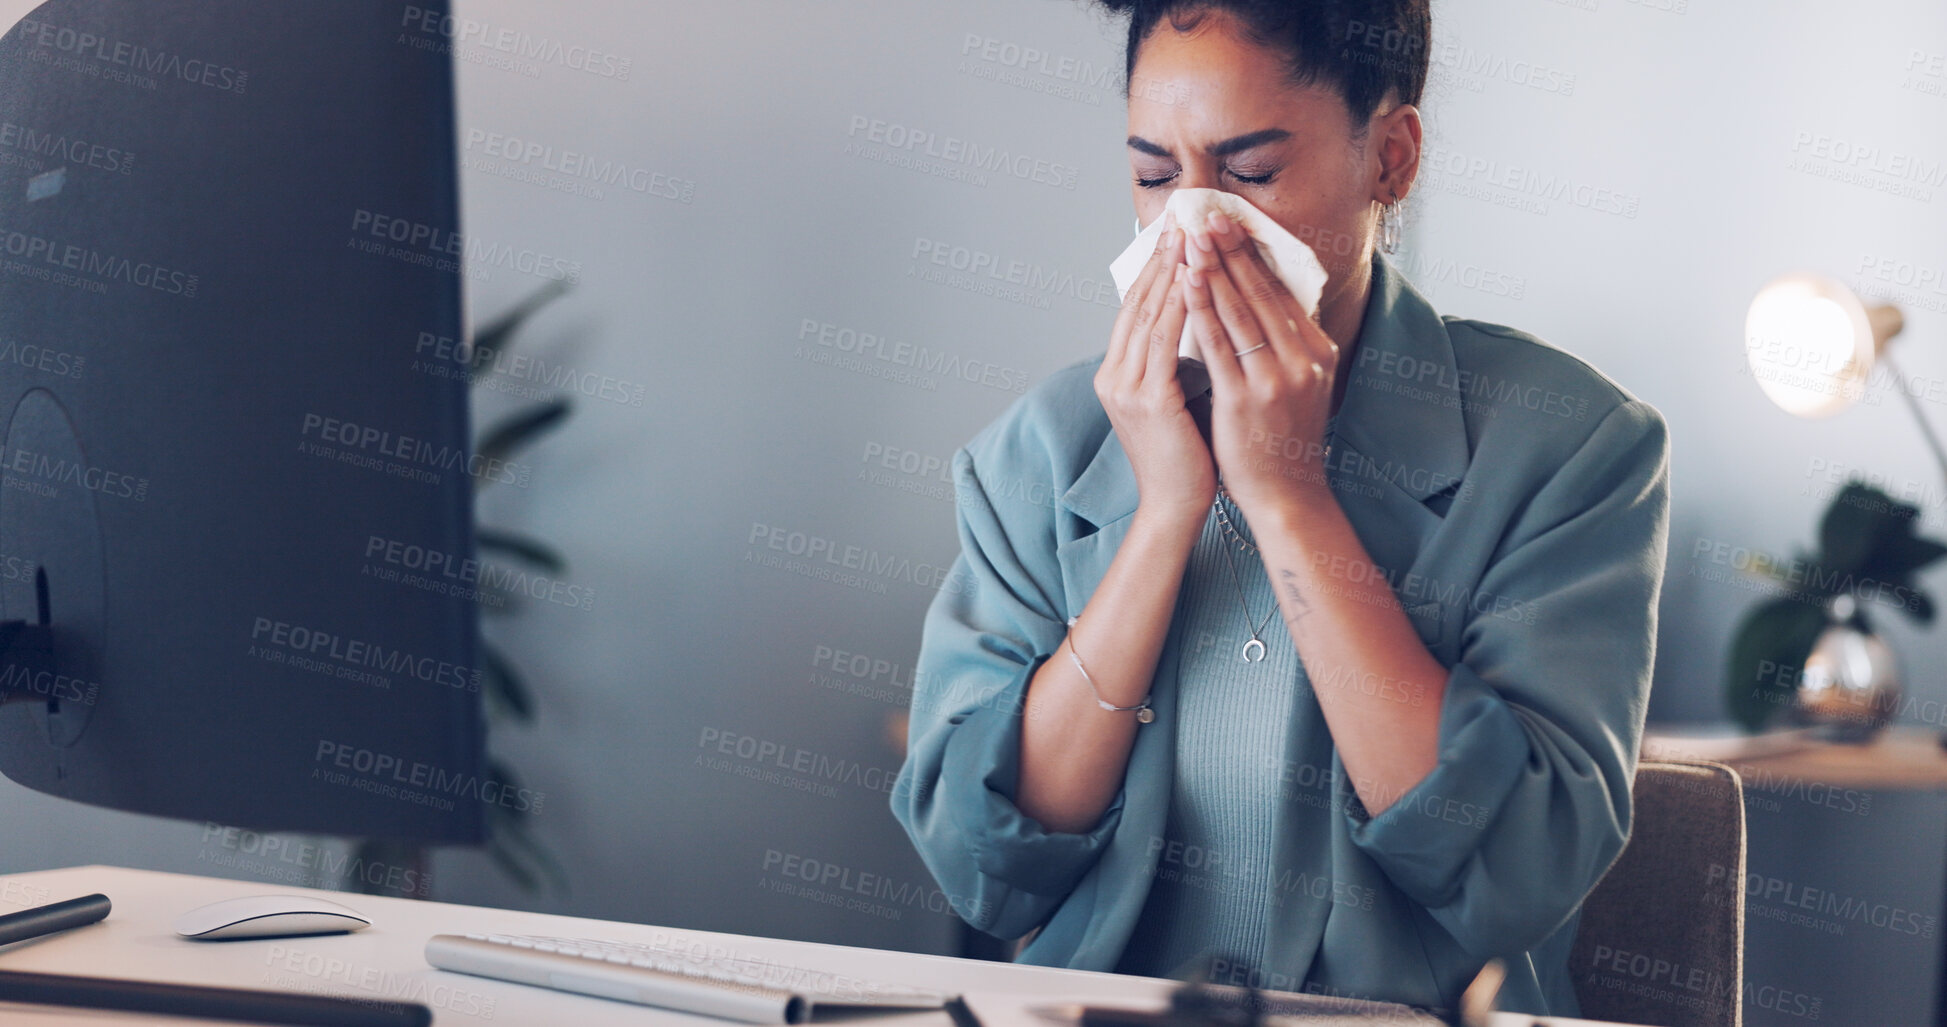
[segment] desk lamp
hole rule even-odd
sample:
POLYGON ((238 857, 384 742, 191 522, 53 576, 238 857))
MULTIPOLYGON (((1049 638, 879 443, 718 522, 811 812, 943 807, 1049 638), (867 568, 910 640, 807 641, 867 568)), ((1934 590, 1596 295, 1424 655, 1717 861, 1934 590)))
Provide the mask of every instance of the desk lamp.
MULTIPOLYGON (((1823 418, 1842 411, 1862 396, 1876 360, 1885 362, 1897 380, 1900 373, 1884 350, 1905 325, 1902 313, 1890 304, 1867 307, 1853 291, 1832 278, 1802 272, 1779 276, 1759 291, 1749 307, 1746 322, 1746 354, 1751 373, 1765 394, 1784 411, 1806 418, 1823 418)), ((1938 457, 1941 447, 1915 405, 1911 408, 1938 457)))
MULTIPOLYGON (((1854 291, 1830 277, 1801 272, 1783 275, 1766 284, 1751 301, 1746 320, 1746 356, 1750 372, 1768 398, 1788 413, 1811 419, 1831 417, 1863 397, 1876 362, 1885 363, 1896 390, 1912 414, 1946 479, 1947 454, 1886 348, 1904 326, 1903 314, 1893 305, 1866 305, 1854 291)), ((1806 657, 1794 699, 1796 715, 1826 728, 1835 740, 1866 741, 1880 730, 1897 700, 1900 686, 1891 650, 1855 616, 1855 597, 1842 592, 1830 599, 1830 620, 1806 657)))

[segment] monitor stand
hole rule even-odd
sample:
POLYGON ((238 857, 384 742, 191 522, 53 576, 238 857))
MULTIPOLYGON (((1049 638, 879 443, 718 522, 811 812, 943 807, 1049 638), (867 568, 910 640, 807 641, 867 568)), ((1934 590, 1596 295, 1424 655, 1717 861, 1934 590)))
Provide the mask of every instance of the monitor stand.
POLYGON ((62 402, 44 387, 25 393, 10 417, 0 458, 0 707, 0 721, 20 731, 19 716, 32 717, 50 745, 66 749, 80 740, 99 701, 102 684, 97 661, 105 625, 102 548, 96 492, 108 492, 107 502, 143 502, 150 497, 116 496, 120 480, 104 469, 90 466, 62 402))

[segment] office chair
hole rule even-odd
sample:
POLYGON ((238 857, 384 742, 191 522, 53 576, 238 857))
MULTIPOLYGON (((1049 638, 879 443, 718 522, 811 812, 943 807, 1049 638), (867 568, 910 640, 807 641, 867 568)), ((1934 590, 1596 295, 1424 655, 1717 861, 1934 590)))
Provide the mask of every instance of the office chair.
MULTIPOLYGON (((1584 1018, 1675 1027, 1741 1027, 1746 838, 1741 779, 1732 767, 1711 761, 1640 760, 1634 780, 1632 830, 1621 854, 1585 899, 1570 959, 1571 977, 1584 1018)), ((1018 957, 1036 931, 1010 943, 968 931, 986 940, 980 950, 964 953, 1004 961, 1018 957)))
POLYGON ((1675 1027, 1741 1027, 1746 843, 1742 783, 1734 768, 1707 760, 1640 761, 1634 781, 1632 829, 1622 853, 1584 901, 1570 960, 1571 975, 1583 1018, 1675 1027))

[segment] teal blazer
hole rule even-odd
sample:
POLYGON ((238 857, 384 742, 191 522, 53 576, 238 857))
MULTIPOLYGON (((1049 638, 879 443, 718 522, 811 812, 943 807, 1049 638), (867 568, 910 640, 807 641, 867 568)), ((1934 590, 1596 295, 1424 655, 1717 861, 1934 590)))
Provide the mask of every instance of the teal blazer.
MULTIPOLYGON (((1440 714, 1438 767, 1375 818, 1368 815, 1344 772, 1307 680, 1298 681, 1281 780, 1273 868, 1283 890, 1272 917, 1265 973, 1239 983, 1449 1008, 1490 956, 1509 963, 1500 1008, 1545 1015, 1577 1015, 1567 964, 1582 901, 1618 856, 1631 830, 1631 789, 1649 690, 1667 538, 1668 436, 1660 413, 1573 355, 1503 326, 1439 315, 1382 255, 1374 255, 1372 289, 1327 471, 1345 514, 1447 675, 1440 714)), ((1122 786, 1096 826, 1084 833, 1050 832, 1016 808, 1021 704, 1027 684, 1096 589, 1130 524, 1139 499, 1130 464, 1092 388, 1100 356, 1064 367, 1030 389, 953 455, 960 554, 924 617, 906 754, 890 807, 958 913, 976 929, 1009 940, 1037 930, 1019 962, 1112 972, 1136 922, 1158 863, 1172 783, 1176 662, 1185 640, 1170 631, 1152 690, 1156 721, 1139 728, 1122 786)))

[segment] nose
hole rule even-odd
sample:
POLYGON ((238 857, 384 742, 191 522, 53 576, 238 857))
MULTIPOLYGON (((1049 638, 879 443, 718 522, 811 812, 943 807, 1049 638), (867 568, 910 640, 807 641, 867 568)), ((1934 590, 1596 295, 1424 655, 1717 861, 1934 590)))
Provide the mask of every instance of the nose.
POLYGON ((1194 165, 1184 167, 1179 173, 1177 188, 1210 188, 1217 189, 1221 188, 1215 172, 1194 165))

